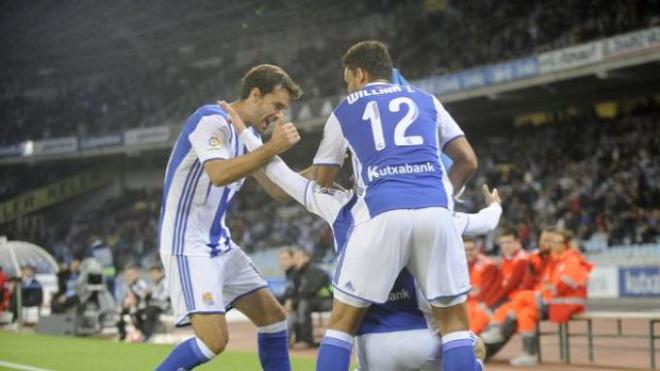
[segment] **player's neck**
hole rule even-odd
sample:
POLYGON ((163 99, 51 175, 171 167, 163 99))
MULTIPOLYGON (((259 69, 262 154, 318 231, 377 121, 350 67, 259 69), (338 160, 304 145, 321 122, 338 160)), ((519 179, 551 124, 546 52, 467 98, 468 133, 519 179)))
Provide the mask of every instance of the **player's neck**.
POLYGON ((240 100, 230 104, 231 106, 238 114, 248 126, 252 126, 254 118, 251 115, 249 111, 245 106, 245 102, 240 100))

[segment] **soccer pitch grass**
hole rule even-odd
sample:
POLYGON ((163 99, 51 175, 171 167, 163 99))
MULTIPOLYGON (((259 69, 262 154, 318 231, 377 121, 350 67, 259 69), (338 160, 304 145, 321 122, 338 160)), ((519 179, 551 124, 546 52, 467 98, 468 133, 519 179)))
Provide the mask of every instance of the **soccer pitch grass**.
MULTIPOLYGON (((172 348, 172 345, 163 345, 119 343, 98 339, 9 333, 0 331, 0 362, 7 362, 39 368, 62 371, 143 370, 153 370, 172 348)), ((245 371, 261 371, 257 354, 253 352, 238 352, 234 351, 224 353, 209 363, 196 369, 202 370, 245 371)), ((292 358, 293 369, 303 371, 314 370, 314 359, 300 359, 292 358)), ((13 368, 7 368, 0 365, 0 370, 16 370, 13 368)))

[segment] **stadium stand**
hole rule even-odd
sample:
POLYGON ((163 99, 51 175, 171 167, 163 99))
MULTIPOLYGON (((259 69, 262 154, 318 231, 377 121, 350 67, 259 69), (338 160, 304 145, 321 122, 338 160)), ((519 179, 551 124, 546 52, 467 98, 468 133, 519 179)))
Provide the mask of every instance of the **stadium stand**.
MULTIPOLYGON (((459 1, 448 10, 425 7, 423 2, 368 1, 359 3, 323 1, 307 21, 339 22, 349 9, 354 18, 371 16, 377 21, 352 23, 352 34, 331 36, 330 27, 313 27, 300 33, 286 36, 302 42, 288 43, 286 57, 271 48, 262 48, 241 59, 232 52, 237 41, 246 44, 240 30, 230 29, 238 38, 233 41, 226 37, 220 45, 214 45, 212 38, 198 37, 199 32, 187 32, 186 25, 174 24, 154 26, 155 21, 140 13, 146 5, 142 4, 111 10, 121 15, 132 14, 132 25, 122 25, 123 31, 104 35, 104 43, 117 44, 122 53, 115 50, 107 59, 108 50, 77 50, 74 46, 82 43, 71 43, 70 55, 59 55, 49 66, 20 64, 35 57, 22 50, 3 56, 2 65, 20 70, 20 75, 0 74, 0 80, 8 87, 0 99, 0 145, 14 144, 21 141, 74 135, 83 136, 116 133, 124 129, 159 124, 166 118, 180 118, 199 102, 219 97, 235 98, 236 78, 256 61, 285 64, 306 89, 307 99, 340 94, 344 91, 341 73, 336 62, 345 48, 358 38, 350 35, 377 37, 389 43, 401 68, 412 78, 420 78, 529 55, 645 27, 660 22, 658 5, 641 0, 546 2, 514 1, 506 2, 459 1), (88 59, 72 61, 71 56, 83 51, 91 55, 88 59), (179 54, 172 56, 170 42, 179 46, 179 54), (153 44, 140 49, 149 37, 154 37, 153 44), (43 76, 35 79, 29 66, 43 76), (175 34, 172 40, 156 33, 175 34), (220 66, 223 74, 213 73, 220 66)), ((266 5, 247 4, 236 9, 227 9, 223 19, 229 19, 234 12, 245 12, 246 7, 255 6, 254 20, 237 26, 250 28, 250 23, 276 19, 270 27, 275 27, 286 18, 286 12, 266 5)), ((226 26, 210 22, 208 13, 191 14, 188 22, 193 22, 208 35, 227 34, 226 26)), ((69 17, 74 10, 67 7, 55 10, 45 6, 42 10, 56 12, 55 20, 69 17)), ((66 41, 82 36, 82 27, 74 31, 62 29, 59 37, 66 41)), ((53 48, 27 36, 25 41, 47 53, 53 48)), ((177 12, 180 5, 172 3, 162 8, 164 18, 177 12)), ((87 22, 102 23, 107 14, 85 16, 87 22)), ((13 19, 5 27, 31 27, 13 19)), ((19 12, 21 6, 13 3, 11 11, 19 12)), ((214 2, 205 2, 199 8, 211 7, 214 2)))

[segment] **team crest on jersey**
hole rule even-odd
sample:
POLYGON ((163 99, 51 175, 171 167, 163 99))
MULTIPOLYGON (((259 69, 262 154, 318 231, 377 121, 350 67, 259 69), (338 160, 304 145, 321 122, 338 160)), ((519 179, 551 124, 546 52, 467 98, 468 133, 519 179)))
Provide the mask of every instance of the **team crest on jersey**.
POLYGON ((210 148, 212 149, 219 148, 221 145, 222 144, 220 138, 216 137, 217 136, 213 136, 209 138, 209 142, 208 143, 210 148))
POLYGON ((206 291, 208 292, 203 293, 202 298, 203 302, 208 305, 212 305, 214 304, 214 300, 213 296, 210 292, 206 291))

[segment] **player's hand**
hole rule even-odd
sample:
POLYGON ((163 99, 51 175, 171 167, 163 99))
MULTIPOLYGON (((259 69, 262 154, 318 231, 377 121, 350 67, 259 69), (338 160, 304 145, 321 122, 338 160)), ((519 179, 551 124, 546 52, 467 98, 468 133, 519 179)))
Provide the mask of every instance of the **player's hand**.
POLYGON ((274 125, 273 133, 270 140, 267 144, 271 146, 277 154, 284 152, 300 141, 300 136, 298 131, 294 124, 290 122, 284 124, 280 119, 274 125))
POLYGON ((226 112, 230 115, 231 123, 236 129, 239 135, 248 128, 242 119, 229 103, 223 100, 218 101, 218 105, 226 112))
POLYGON ((482 187, 482 193, 484 197, 486 205, 490 205, 496 203, 501 204, 502 202, 497 189, 493 187, 492 193, 489 189, 488 185, 485 183, 482 187))

